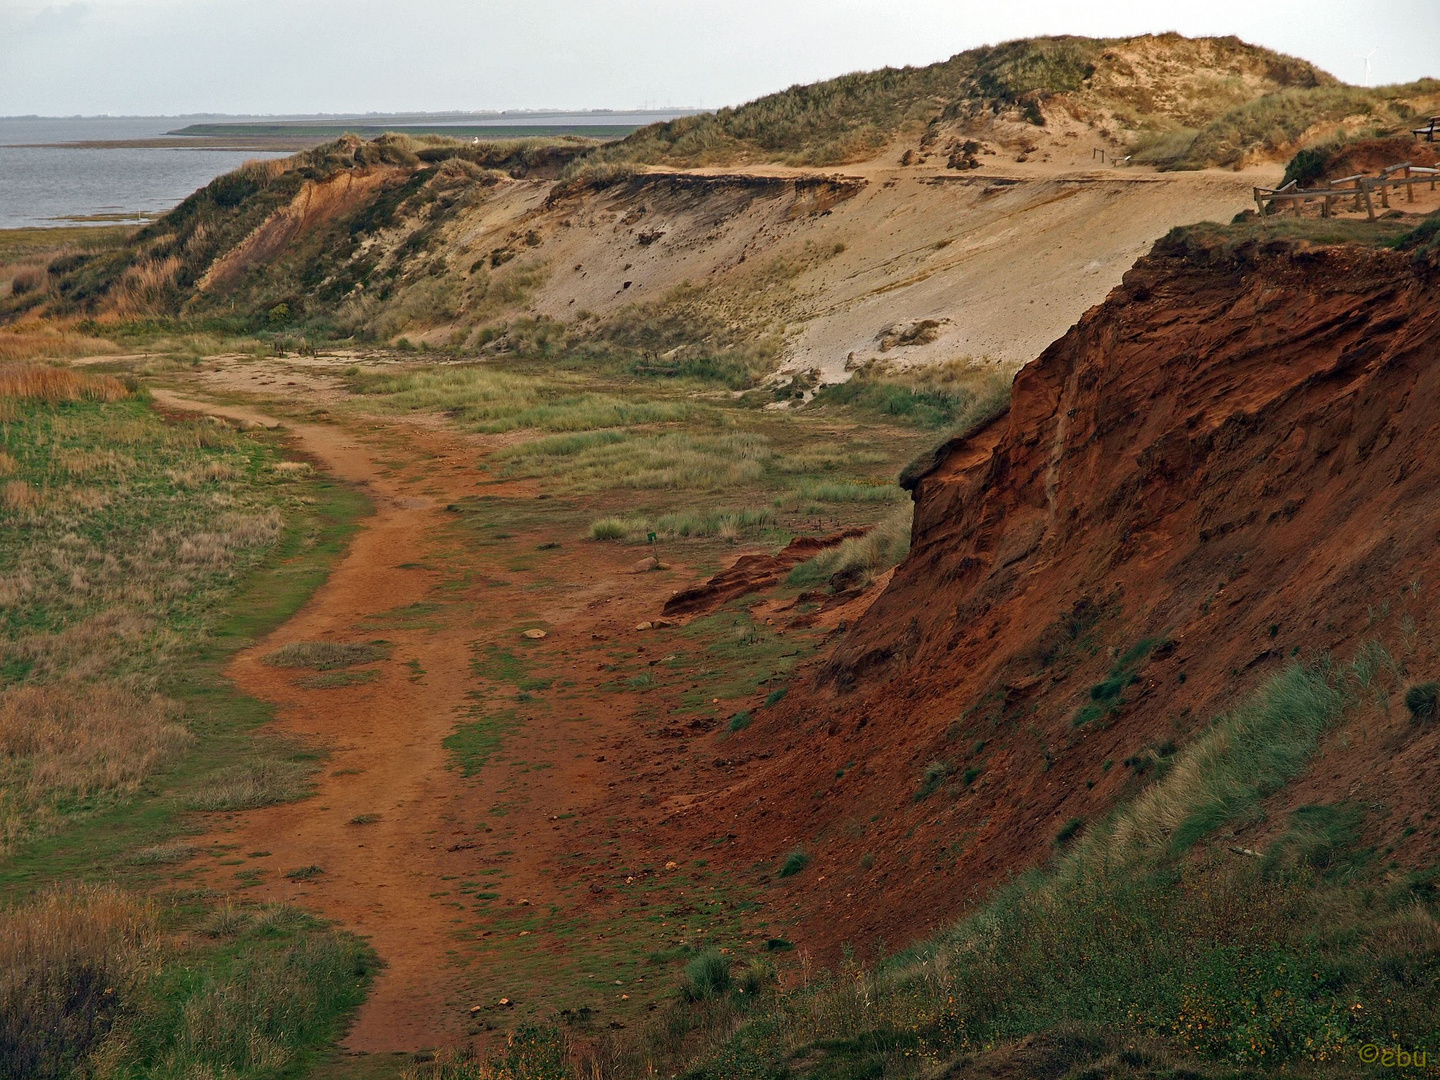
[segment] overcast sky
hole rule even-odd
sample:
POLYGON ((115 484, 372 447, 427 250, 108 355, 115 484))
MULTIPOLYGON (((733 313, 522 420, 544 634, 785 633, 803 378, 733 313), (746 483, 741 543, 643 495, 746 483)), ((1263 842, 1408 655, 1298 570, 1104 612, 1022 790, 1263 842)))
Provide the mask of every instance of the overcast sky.
POLYGON ((1174 29, 1190 35, 1230 34, 1311 60, 1349 82, 1361 82, 1368 52, 1375 84, 1440 74, 1440 0, 1393 0, 1372 4, 1349 0, 1022 0, 312 0, 0 0, 0 115, 253 113, 532 108, 715 106, 739 103, 769 91, 858 69, 935 62, 972 46, 1036 34, 1065 33, 1113 36, 1174 29))

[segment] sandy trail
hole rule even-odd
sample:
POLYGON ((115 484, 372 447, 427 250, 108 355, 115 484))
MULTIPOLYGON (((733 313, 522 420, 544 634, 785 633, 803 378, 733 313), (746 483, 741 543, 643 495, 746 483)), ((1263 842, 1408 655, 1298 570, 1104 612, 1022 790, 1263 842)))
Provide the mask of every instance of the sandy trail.
MULTIPOLYGON (((498 641, 512 646, 518 611, 551 628, 549 638, 527 651, 539 669, 582 685, 596 681, 592 636, 614 638, 656 612, 677 581, 674 574, 631 575, 631 551, 565 553, 546 568, 561 580, 544 591, 519 576, 499 577, 514 554, 507 546, 483 561, 459 539, 447 503, 476 491, 476 466, 490 448, 472 436, 403 424, 345 426, 284 422, 295 447, 333 475, 364 488, 376 506, 323 586, 289 622, 233 660, 228 673, 242 690, 275 705, 276 730, 329 751, 313 797, 300 802, 216 817, 207 840, 221 861, 210 870, 213 886, 254 899, 299 903, 367 937, 385 964, 343 1045, 351 1053, 413 1051, 458 1043, 476 1033, 470 1007, 490 970, 464 970, 458 951, 493 933, 455 901, 454 882, 502 865, 507 918, 531 901, 589 913, 595 896, 577 888, 578 901, 555 874, 563 852, 594 843, 597 829, 613 835, 594 810, 614 795, 599 753, 635 739, 624 695, 587 703, 584 725, 563 709, 536 707, 506 739, 507 755, 476 777, 462 778, 442 742, 480 701, 494 703, 505 688, 487 684, 472 667, 477 654, 498 641), (353 686, 308 689, 296 684, 309 673, 265 665, 262 658, 288 642, 376 640, 392 643, 392 657, 373 666, 378 678, 353 686), (508 802, 503 829, 480 824, 501 800, 508 802), (235 877, 239 857, 242 871, 264 871, 259 885, 235 877), (285 875, 307 866, 321 871, 300 880, 285 875), (475 576, 469 588, 457 588, 456 574, 475 576), (423 604, 419 620, 396 611, 423 604)), ((252 408, 215 404, 156 388, 159 406, 273 426, 276 419, 252 408)))
MULTIPOLYGON (((380 448, 358 443, 355 434, 337 426, 292 423, 288 428, 296 447, 338 478, 364 487, 376 506, 343 560, 299 614, 265 640, 238 656, 228 671, 242 690, 275 704, 280 729, 331 749, 312 799, 229 817, 223 826, 223 842, 242 851, 272 851, 263 861, 275 876, 255 891, 261 898, 301 902, 366 935, 387 964, 349 1034, 348 1048, 365 1051, 411 1049, 435 1045, 457 1034, 445 971, 449 921, 426 883, 463 870, 435 838, 445 829, 460 791, 441 744, 465 703, 471 631, 453 626, 371 632, 395 643, 395 656, 417 661, 427 674, 415 681, 397 660, 381 664, 379 682, 355 688, 305 690, 295 686, 296 671, 265 666, 261 658, 290 641, 362 640, 364 618, 419 602, 433 589, 438 575, 415 565, 434 552, 443 510, 431 499, 406 494, 375 458, 380 448), (324 873, 301 883, 279 876, 291 869, 319 865, 324 873), (349 824, 360 815, 379 815, 371 826, 349 824)), ((160 405, 271 425, 277 421, 253 410, 214 405, 157 389, 153 394, 160 405)))

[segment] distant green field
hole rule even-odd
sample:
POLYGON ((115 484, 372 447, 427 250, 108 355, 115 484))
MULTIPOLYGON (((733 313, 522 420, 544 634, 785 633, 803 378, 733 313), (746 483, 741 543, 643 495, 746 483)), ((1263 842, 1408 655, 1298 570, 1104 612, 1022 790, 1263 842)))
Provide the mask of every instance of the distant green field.
POLYGON ((209 123, 189 125, 168 133, 172 135, 215 137, 272 137, 328 139, 351 133, 369 138, 389 132, 399 132, 411 135, 443 135, 457 137, 479 137, 490 140, 569 135, 606 140, 620 139, 636 130, 639 125, 586 125, 542 124, 518 126, 504 125, 393 124, 389 125, 343 124, 273 123, 209 123))

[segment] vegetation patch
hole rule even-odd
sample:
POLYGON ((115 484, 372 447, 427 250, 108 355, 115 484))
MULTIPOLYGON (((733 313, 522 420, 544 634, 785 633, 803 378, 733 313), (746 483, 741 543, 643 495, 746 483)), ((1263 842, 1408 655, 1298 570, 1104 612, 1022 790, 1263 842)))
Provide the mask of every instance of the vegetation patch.
POLYGON ((749 434, 696 435, 676 433, 599 438, 599 432, 589 438, 559 437, 533 440, 496 453, 509 477, 548 477, 558 491, 593 491, 622 488, 712 490, 745 485, 759 480, 772 453, 768 439, 749 434))
POLYGON ((361 642, 292 642, 267 655, 263 660, 267 665, 289 668, 305 668, 323 672, 360 665, 389 658, 393 646, 383 641, 361 642))
POLYGON ((515 713, 507 711, 486 716, 460 726, 443 741, 444 748, 450 751, 463 776, 469 777, 483 769, 493 755, 501 746, 505 736, 519 723, 515 713))
POLYGON ((810 863, 810 856, 803 849, 797 848, 786 855, 778 871, 778 876, 784 878, 796 875, 805 869, 810 863))
POLYGON ((859 412, 929 428, 955 428, 978 425, 1008 404, 1013 371, 998 371, 992 365, 966 358, 900 369, 880 362, 871 362, 852 375, 847 381, 821 388, 808 408, 844 404, 859 412))
POLYGON ((91 1075, 155 1077, 170 1080, 199 1075, 255 1080, 295 1072, 315 1062, 362 998, 374 968, 373 954, 355 938, 335 933, 310 916, 278 906, 245 911, 222 908, 223 925, 210 920, 211 933, 175 937, 177 913, 108 885, 50 889, 35 899, 0 913, 0 1075, 52 1080, 91 1075))
POLYGON ((899 563, 909 551, 914 504, 908 501, 888 514, 862 536, 848 539, 793 568, 787 578, 787 584, 796 587, 808 587, 828 583, 833 587, 868 586, 881 574, 899 563))
POLYGON ((208 812, 245 810, 294 801, 308 797, 312 790, 310 780, 315 770, 314 764, 282 760, 270 757, 257 758, 220 769, 206 782, 191 794, 187 802, 191 809, 208 812))

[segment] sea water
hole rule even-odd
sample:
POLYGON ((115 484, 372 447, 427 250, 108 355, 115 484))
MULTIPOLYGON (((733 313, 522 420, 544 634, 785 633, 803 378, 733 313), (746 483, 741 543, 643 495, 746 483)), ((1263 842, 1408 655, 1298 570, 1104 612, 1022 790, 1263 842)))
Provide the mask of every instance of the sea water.
POLYGON ((172 208, 192 192, 247 161, 286 155, 276 152, 198 148, 90 147, 66 145, 100 140, 142 139, 160 136, 188 121, 163 118, 0 118, 0 228, 139 221, 172 208))

